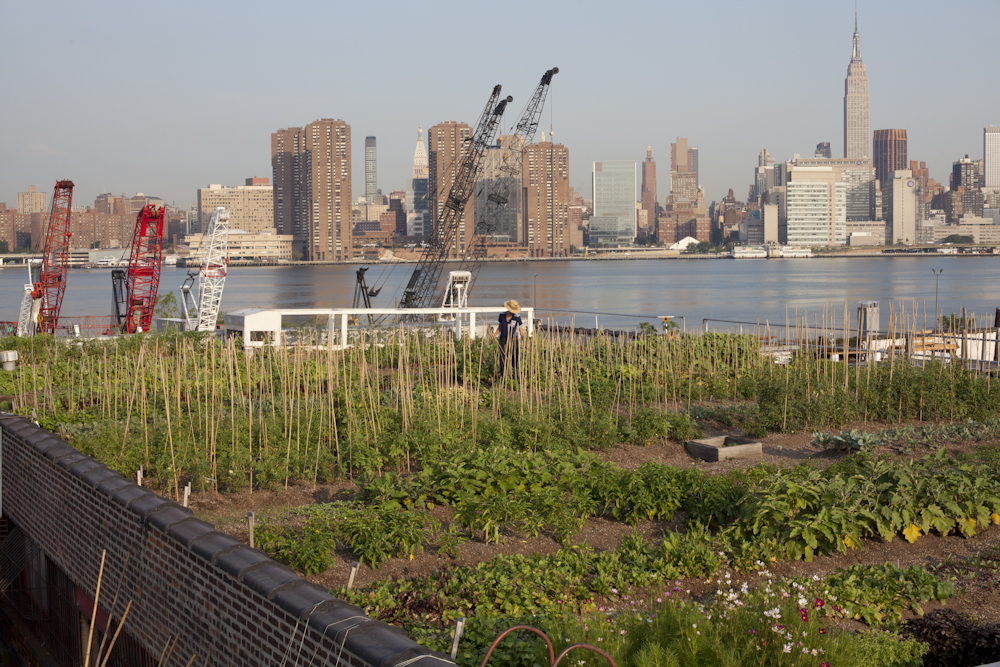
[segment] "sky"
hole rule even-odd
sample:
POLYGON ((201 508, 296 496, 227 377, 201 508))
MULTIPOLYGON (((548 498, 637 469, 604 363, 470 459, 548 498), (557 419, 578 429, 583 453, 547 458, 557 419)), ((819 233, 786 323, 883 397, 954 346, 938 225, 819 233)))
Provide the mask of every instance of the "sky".
MULTIPOLYGON (((479 1, 256 2, 3 0, 0 4, 0 90, 0 201, 14 207, 17 193, 32 185, 51 194, 56 179, 75 181, 74 205, 91 205, 99 193, 154 195, 185 209, 196 201, 196 189, 214 183, 239 186, 250 176, 270 177, 270 133, 323 118, 344 119, 352 128, 353 196, 364 194, 364 136, 378 137, 378 186, 386 193, 407 188, 418 130, 449 119, 474 123, 496 83, 514 99, 503 126, 511 127, 546 69, 559 66, 539 128, 569 148, 571 185, 588 198, 593 160, 643 160, 649 145, 658 164, 658 200, 667 196, 670 144, 680 136, 699 148, 700 180, 709 201, 722 199, 730 187, 744 200, 762 147, 782 162, 797 153, 810 157, 819 141, 831 141, 834 156, 843 156, 843 93, 854 28, 854 1, 824 0, 603 1, 479 1)), ((869 78, 872 129, 907 129, 910 159, 926 161, 933 177, 946 185, 953 160, 983 157, 982 127, 1000 123, 1000 90, 994 75, 1000 56, 1000 3, 995 0, 911 1, 862 0, 858 6, 861 50, 869 78)))

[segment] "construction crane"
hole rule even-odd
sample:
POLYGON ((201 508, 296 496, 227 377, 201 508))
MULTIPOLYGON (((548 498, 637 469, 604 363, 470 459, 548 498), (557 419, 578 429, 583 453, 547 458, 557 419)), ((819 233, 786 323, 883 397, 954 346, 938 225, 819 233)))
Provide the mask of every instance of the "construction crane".
POLYGON ((41 290, 35 288, 38 281, 41 265, 39 260, 27 260, 26 265, 28 272, 28 282, 24 284, 24 289, 17 327, 17 337, 24 337, 33 335, 37 329, 39 311, 41 304, 41 290))
POLYGON ((466 140, 470 145, 461 149, 460 163, 454 173, 454 180, 431 238, 409 280, 400 303, 401 308, 429 307, 433 300, 445 259, 455 239, 459 224, 472 193, 486 151, 491 145, 499 127, 502 115, 508 103, 513 101, 513 97, 500 98, 501 85, 496 85, 478 121, 472 137, 466 140))
POLYGON ((468 247, 458 272, 453 272, 445 296, 444 306, 460 307, 465 305, 487 253, 487 244, 496 232, 501 216, 507 205, 511 193, 521 187, 523 152, 526 146, 533 142, 541 114, 553 76, 559 72, 558 66, 545 72, 523 112, 513 132, 500 140, 501 159, 498 179, 487 199, 484 209, 476 223, 473 242, 468 247))
POLYGON ((188 331, 214 331, 219 311, 226 278, 229 257, 228 252, 229 210, 219 206, 213 213, 210 220, 202 262, 198 271, 191 271, 180 289, 183 312, 188 331), (196 306, 192 292, 196 278, 198 282, 198 301, 196 306))
POLYGON ((39 333, 55 334, 65 292, 68 269, 71 232, 71 219, 73 182, 68 180, 56 181, 41 268, 38 279, 32 292, 32 299, 40 299, 37 318, 39 333))
MULTIPOLYGON (((119 286, 114 288, 116 294, 124 293, 124 319, 118 323, 126 334, 148 331, 151 325, 157 297, 162 261, 162 242, 164 219, 164 208, 148 205, 137 214, 131 245, 129 265, 124 277, 124 290, 119 286)), ((120 309, 120 304, 116 303, 116 310, 120 309)), ((117 272, 113 272, 113 282, 117 272)))

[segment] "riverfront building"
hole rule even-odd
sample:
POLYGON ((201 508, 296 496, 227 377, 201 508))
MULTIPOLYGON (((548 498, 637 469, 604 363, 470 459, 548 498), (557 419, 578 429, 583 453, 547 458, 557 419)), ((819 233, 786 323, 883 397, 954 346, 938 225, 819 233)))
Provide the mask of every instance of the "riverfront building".
POLYGON ((268 178, 248 178, 243 186, 225 187, 219 184, 213 184, 197 190, 198 222, 198 231, 207 232, 211 216, 217 207, 224 207, 230 211, 229 224, 231 228, 245 230, 252 235, 274 227, 274 213, 273 190, 268 178))
POLYGON ((595 246, 600 244, 627 244, 633 242, 637 233, 636 202, 636 163, 632 161, 602 161, 593 163, 592 181, 593 203, 593 214, 590 220, 590 245, 595 246))
POLYGON ((910 169, 892 171, 891 177, 885 181, 886 187, 882 198, 885 204, 885 216, 886 244, 891 245, 897 243, 911 245, 915 243, 917 238, 916 227, 916 182, 910 169))
POLYGON ((293 235, 293 251, 312 261, 347 260, 353 257, 351 217, 351 127, 343 120, 321 119, 300 128, 281 129, 271 135, 271 147, 273 182, 274 223, 279 235, 293 235))
POLYGON ((834 169, 828 166, 792 166, 789 170, 789 181, 786 186, 786 206, 787 244, 795 246, 837 245, 846 243, 846 222, 847 186, 834 169))
POLYGON ((523 151, 522 182, 524 198, 524 229, 522 245, 527 246, 530 257, 554 257, 569 256, 570 238, 568 221, 569 199, 569 182, 568 151, 564 145, 546 141, 543 133, 541 143, 528 145, 523 151))
POLYGON ((506 242, 524 244, 525 233, 522 222, 523 217, 522 202, 522 174, 524 166, 526 141, 524 137, 513 134, 502 138, 485 152, 480 176, 474 192, 485 195, 476 198, 474 204, 476 225, 487 223, 493 227, 489 231, 495 242, 506 242), (507 203, 497 218, 487 222, 485 218, 490 196, 507 197, 507 203))

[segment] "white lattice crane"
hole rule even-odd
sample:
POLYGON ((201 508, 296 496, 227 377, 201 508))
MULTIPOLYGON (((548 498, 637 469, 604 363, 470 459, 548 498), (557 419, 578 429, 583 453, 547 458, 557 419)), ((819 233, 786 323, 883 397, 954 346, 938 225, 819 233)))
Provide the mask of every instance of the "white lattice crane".
POLYGON ((214 331, 220 307, 227 272, 228 258, 229 211, 223 207, 218 207, 212 214, 202 251, 202 261, 198 272, 191 271, 181 288, 181 301, 188 330, 205 331, 214 331), (196 306, 192 292, 196 277, 198 281, 198 300, 196 306))

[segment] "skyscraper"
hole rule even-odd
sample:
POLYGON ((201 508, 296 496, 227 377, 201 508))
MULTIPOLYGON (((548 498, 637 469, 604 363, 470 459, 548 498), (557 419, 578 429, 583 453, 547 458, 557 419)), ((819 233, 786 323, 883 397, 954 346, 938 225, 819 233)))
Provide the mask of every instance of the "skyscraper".
POLYGON ((870 133, 869 126, 870 111, 868 82, 865 66, 861 58, 859 34, 857 28, 857 16, 855 16, 855 31, 853 37, 853 51, 845 83, 844 112, 844 141, 845 159, 862 159, 870 156, 869 141, 870 133))
POLYGON ((569 255, 570 243, 568 222, 569 196, 568 151, 565 146, 546 141, 543 133, 542 142, 525 146, 522 167, 522 183, 524 199, 523 230, 521 244, 527 246, 531 257, 560 257, 569 255))
POLYGON ((412 178, 410 187, 407 191, 406 201, 407 211, 407 236, 422 236, 426 234, 425 225, 429 224, 430 218, 427 199, 428 185, 428 159, 422 136, 422 126, 418 125, 418 139, 414 154, 412 178))
POLYGON ((886 191, 885 182, 893 177, 892 172, 899 170, 904 170, 908 169, 907 146, 907 134, 905 129, 889 129, 885 130, 875 130, 874 135, 873 156, 874 160, 875 176, 882 184, 882 191, 886 191))
MULTIPOLYGON (((438 226, 444 215, 444 206, 452 187, 459 163, 469 149, 473 130, 468 124, 451 121, 445 121, 429 128, 428 203, 431 213, 431 228, 425 231, 425 235, 444 232, 438 226)), ((474 194, 468 201, 458 221, 458 229, 448 249, 448 257, 463 257, 468 244, 472 239, 474 228, 474 194)))
POLYGON ((642 164, 641 203, 642 209, 647 212, 647 223, 650 227, 651 233, 655 236, 657 213, 658 205, 657 201, 656 180, 656 164, 652 157, 651 151, 651 147, 647 147, 647 155, 645 160, 642 164))
POLYGON ((819 158, 832 158, 831 146, 830 142, 821 142, 817 144, 814 154, 814 157, 819 158))
POLYGON ((986 192, 1000 192, 1000 126, 991 125, 984 128, 984 164, 985 186, 986 192))
POLYGON ((598 243, 617 244, 625 244, 633 242, 636 235, 636 163, 632 161, 605 161, 593 163, 592 181, 593 193, 593 214, 590 220, 590 234, 591 246, 598 243))
POLYGON ((274 223, 280 234, 293 234, 293 248, 307 259, 317 261, 351 259, 353 255, 351 219, 351 127, 342 120, 322 119, 300 128, 281 129, 271 135, 271 147, 273 181, 274 223))
POLYGON ((382 204, 378 195, 377 180, 377 167, 376 136, 367 136, 365 140, 365 193, 367 204, 382 204))
POLYGON ((884 181, 886 185, 884 191, 886 230, 886 245, 900 243, 911 245, 916 242, 916 182, 911 171, 907 169, 893 170, 884 181))
POLYGON ((692 147, 688 149, 688 160, 689 170, 694 173, 696 187, 700 187, 699 164, 699 151, 698 147, 692 147))
POLYGON ((846 242, 847 202, 847 186, 835 169, 829 166, 795 166, 789 169, 790 180, 787 184, 786 218, 787 222, 787 242, 792 245, 809 246, 842 244, 846 242))

